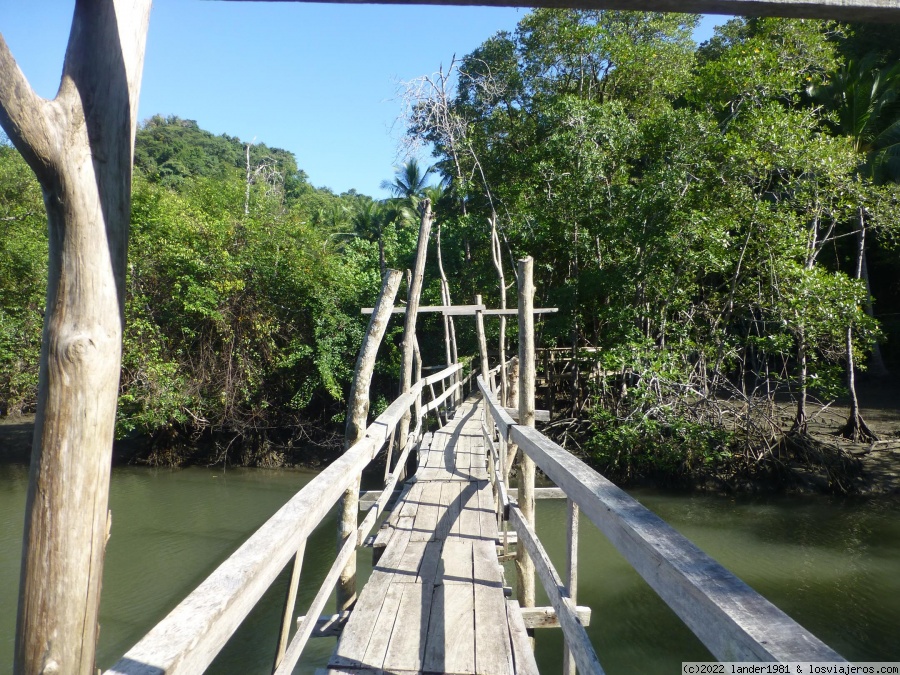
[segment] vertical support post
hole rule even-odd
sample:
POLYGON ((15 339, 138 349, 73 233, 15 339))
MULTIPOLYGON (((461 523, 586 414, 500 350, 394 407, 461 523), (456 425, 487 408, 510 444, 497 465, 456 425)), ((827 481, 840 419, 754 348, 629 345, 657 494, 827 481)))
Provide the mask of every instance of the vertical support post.
MULTIPOLYGON (((345 438, 345 451, 364 437, 369 407, 369 390, 379 347, 387 327, 402 274, 396 270, 388 270, 384 276, 382 287, 357 359, 356 370, 350 393, 345 438)), ((344 492, 341 501, 341 514, 338 526, 337 549, 341 549, 348 536, 356 536, 358 525, 358 500, 360 484, 359 478, 344 492)), ((341 573, 336 591, 338 612, 349 609, 356 600, 356 558, 354 554, 341 573)))
POLYGON ((54 100, 43 99, 33 91, 4 40, 0 36, 0 123, 41 184, 47 216, 48 271, 29 482, 25 506, 14 654, 11 671, 18 674, 55 673, 90 675, 96 672, 95 658, 103 567, 110 522, 108 503, 110 473, 121 365, 134 142, 151 0, 77 1, 69 12, 73 19, 58 92, 54 100))
MULTIPOLYGON (((413 357, 417 316, 423 280, 425 263, 432 222, 431 202, 428 198, 421 201, 421 220, 414 268, 408 290, 408 295, 402 347, 401 382, 401 395, 410 391, 412 384, 413 357)), ((398 454, 402 454, 406 446, 410 420, 410 414, 408 410, 401 419, 398 443, 398 454)))
MULTIPOLYGON (((480 309, 476 311, 476 330, 478 342, 481 366, 480 366, 482 378, 489 390, 493 391, 488 373, 489 371, 489 365, 483 317, 483 313, 480 309)), ((485 419, 489 433, 493 436, 494 425, 490 416, 486 414, 485 419)), ((482 295, 475 295, 475 305, 482 306, 482 295)), ((488 408, 485 404, 485 410, 488 408)))
MULTIPOLYGON (((567 501, 568 511, 567 544, 567 577, 566 581, 570 599, 577 605, 578 564, 579 506, 569 497, 567 501)), ((570 649, 565 644, 563 660, 563 675, 576 675, 576 664, 570 649)))
POLYGON ((273 673, 277 669, 284 657, 288 644, 291 624, 293 623, 293 617, 306 543, 305 539, 300 545, 294 557, 290 584, 284 608, 282 626, 273 669, 273 673))
MULTIPOLYGON (((480 358, 480 365, 481 373, 486 385, 489 385, 489 367, 483 317, 483 313, 480 309, 476 311, 476 330, 478 342, 480 358)), ((482 297, 480 294, 475 296, 475 305, 482 306, 482 297)))
MULTIPOLYGON (((528 257, 518 261, 518 316, 519 338, 519 425, 534 427, 535 411, 535 383, 533 258, 528 257)), ((535 524, 534 486, 535 476, 535 462, 523 452, 519 452, 519 465, 518 504, 526 521, 533 528, 535 524)), ((517 570, 517 597, 522 607, 535 607, 535 576, 534 565, 523 545, 517 548, 516 566, 517 570)))

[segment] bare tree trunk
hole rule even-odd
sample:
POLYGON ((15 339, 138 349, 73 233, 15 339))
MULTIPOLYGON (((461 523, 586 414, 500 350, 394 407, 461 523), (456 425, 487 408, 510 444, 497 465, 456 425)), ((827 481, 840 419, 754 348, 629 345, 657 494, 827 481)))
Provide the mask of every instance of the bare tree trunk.
MULTIPOLYGON (((426 256, 432 221, 431 203, 428 198, 421 201, 421 221, 414 269, 409 287, 402 348, 401 377, 401 395, 410 391, 412 384, 413 358, 415 343, 415 335, 417 315, 423 280, 426 256)), ((407 435, 409 431, 410 415, 408 410, 400 422, 398 445, 400 454, 405 448, 407 435)))
MULTIPOLYGON (((864 309, 869 318, 874 316, 868 270, 865 240, 865 211, 860 207, 859 214, 861 230, 859 236, 863 239, 858 252, 857 279, 862 279, 865 285, 866 295, 866 300, 864 304, 864 309)), ((874 342, 868 364, 868 370, 871 375, 878 378, 885 378, 890 374, 884 361, 879 342, 874 342)))
MULTIPOLYGON (((855 384, 855 366, 853 352, 853 327, 852 322, 847 327, 846 335, 847 381, 850 397, 850 410, 846 424, 839 430, 839 434, 854 441, 864 441, 871 442, 879 439, 867 425, 861 414, 855 384)), ((860 229, 858 235, 856 278, 861 280, 865 267, 865 245, 866 227, 863 209, 859 209, 860 229)), ((866 278, 866 289, 868 295, 868 282, 866 278)))
MULTIPOLYGON (((370 401, 369 392, 378 350, 386 330, 402 276, 399 270, 389 270, 384 276, 381 290, 373 312, 358 356, 354 378, 350 391, 344 445, 345 451, 361 440, 365 433, 370 401)), ((344 494, 341 501, 341 517, 338 528, 338 549, 339 551, 348 537, 355 535, 358 525, 358 498, 360 485, 358 479, 344 494)), ((356 559, 354 555, 342 571, 337 587, 337 611, 341 612, 351 608, 356 599, 356 559)))
POLYGON ((85 675, 94 672, 102 568, 109 523, 108 490, 124 323, 124 284, 130 211, 132 157, 150 0, 77 0, 60 89, 52 102, 36 96, 0 36, 0 123, 37 176, 43 191, 48 216, 49 250, 47 301, 43 333, 37 409, 26 511, 14 665, 15 674, 68 673, 85 675))
MULTIPOLYGON (((445 354, 447 365, 456 364, 458 360, 454 318, 445 314, 443 318, 445 337, 445 354)), ((441 234, 442 230, 440 222, 438 223, 436 236, 437 242, 437 260, 441 283, 441 292, 442 304, 446 306, 452 306, 449 283, 443 266, 442 255, 441 234)), ((457 392, 452 398, 455 406, 458 402, 461 392, 457 392)), ((454 375, 454 382, 459 382, 459 373, 454 375)))
MULTIPOLYGON (((505 310, 507 306, 505 278, 502 261, 502 252, 496 224, 497 220, 495 212, 491 218, 491 247, 493 263, 497 272, 500 295, 500 308, 505 310)), ((501 384, 499 401, 505 406, 510 405, 509 398, 506 358, 506 317, 500 314, 499 345, 500 379, 501 384)))
MULTIPOLYGON (((533 259, 529 257, 519 261, 518 277, 519 281, 518 300, 519 350, 519 423, 524 426, 534 427, 535 419, 535 356, 533 299, 534 295, 533 274, 533 259)), ((526 522, 535 528, 534 484, 535 478, 535 462, 520 449, 519 454, 519 476, 518 505, 526 522)), ((523 607, 535 607, 535 575, 534 564, 524 547, 520 545, 517 549, 516 563, 517 573, 517 598, 523 607)))
POLYGON ((805 331, 801 330, 798 336, 798 368, 799 394, 794 422, 790 431, 805 434, 808 430, 807 400, 808 386, 808 373, 807 350, 805 335, 805 331))

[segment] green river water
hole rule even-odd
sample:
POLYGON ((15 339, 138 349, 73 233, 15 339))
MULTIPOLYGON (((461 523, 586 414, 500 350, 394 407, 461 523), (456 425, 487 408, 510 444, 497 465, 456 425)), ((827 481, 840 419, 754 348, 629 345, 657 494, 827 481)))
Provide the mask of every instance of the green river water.
MULTIPOLYGON (((724 497, 637 490, 631 494, 848 659, 860 661, 900 661, 900 499, 847 500, 818 497, 724 497)), ((105 570, 98 663, 106 669, 185 596, 288 498, 316 475, 312 472, 235 469, 152 469, 114 468, 110 499, 113 523, 105 570)), ((683 660, 712 660, 707 651, 585 518, 581 524, 579 603, 593 608, 590 635, 608 675, 676 675, 683 660)), ((11 670, 27 465, 0 464, 0 674, 11 670)), ((208 673, 236 675, 269 673, 288 576, 284 572, 213 665, 208 673)), ((333 516, 324 522, 306 547, 300 604, 307 606, 333 559, 336 524, 333 516)), ((559 500, 538 502, 538 532, 561 570, 565 535, 565 504, 559 500)), ((560 672, 562 641, 557 628, 538 631, 538 659, 543 673, 560 672)), ((311 640, 297 672, 310 673, 325 663, 334 645, 334 639, 311 640)), ((367 551, 360 555, 360 576, 369 575, 371 554, 367 551)))

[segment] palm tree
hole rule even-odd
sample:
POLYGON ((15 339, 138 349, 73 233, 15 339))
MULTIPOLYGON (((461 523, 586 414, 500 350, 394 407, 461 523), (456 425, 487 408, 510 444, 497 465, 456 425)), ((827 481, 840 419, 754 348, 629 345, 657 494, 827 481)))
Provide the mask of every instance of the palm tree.
POLYGON ((888 68, 876 68, 877 54, 871 53, 858 61, 848 61, 839 72, 833 73, 826 84, 811 86, 808 91, 813 98, 822 102, 830 109, 837 113, 837 121, 830 123, 833 133, 849 137, 855 150, 861 157, 860 172, 878 182, 900 178, 900 63, 888 68))
POLYGON ((433 168, 422 170, 417 160, 413 158, 396 169, 393 181, 383 180, 380 186, 383 190, 388 190, 395 198, 408 200, 413 207, 417 206, 419 200, 423 195, 426 188, 426 181, 433 168))
POLYGON ((383 229, 390 220, 387 205, 383 202, 372 200, 359 201, 357 209, 351 216, 351 221, 355 230, 368 238, 374 237, 378 244, 380 271, 383 279, 386 269, 386 263, 383 239, 383 229))

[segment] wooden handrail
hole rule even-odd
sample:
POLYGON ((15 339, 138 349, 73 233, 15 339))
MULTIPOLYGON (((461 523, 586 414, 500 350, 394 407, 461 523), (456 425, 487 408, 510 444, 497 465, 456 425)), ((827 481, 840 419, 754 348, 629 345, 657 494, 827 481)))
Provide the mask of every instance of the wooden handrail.
MULTIPOLYGON (((346 490, 375 457, 403 416, 414 403, 425 385, 452 376, 462 368, 462 364, 455 364, 414 384, 409 392, 399 397, 367 427, 365 436, 325 469, 285 504, 224 562, 103 675, 195 675, 205 670, 254 606, 346 490)), ((409 443, 381 498, 371 509, 350 545, 341 551, 314 603, 323 596, 326 601, 334 585, 335 570, 340 571, 352 551, 372 528, 398 480, 400 468, 414 445, 409 443)), ((297 657, 311 631, 301 626, 280 665, 280 670, 287 668, 288 661, 297 657)), ((308 613, 314 625, 320 610, 311 608, 308 613)), ((417 437, 423 427, 421 417, 417 422, 417 437)))
MULTIPOLYGON (((487 410, 506 442, 513 443, 534 460, 539 468, 579 507, 657 593, 720 661, 813 662, 845 662, 842 657, 676 531, 664 521, 594 470, 536 430, 513 423, 479 376, 478 383, 487 410)), ((567 642, 578 637, 566 634, 567 642)))

